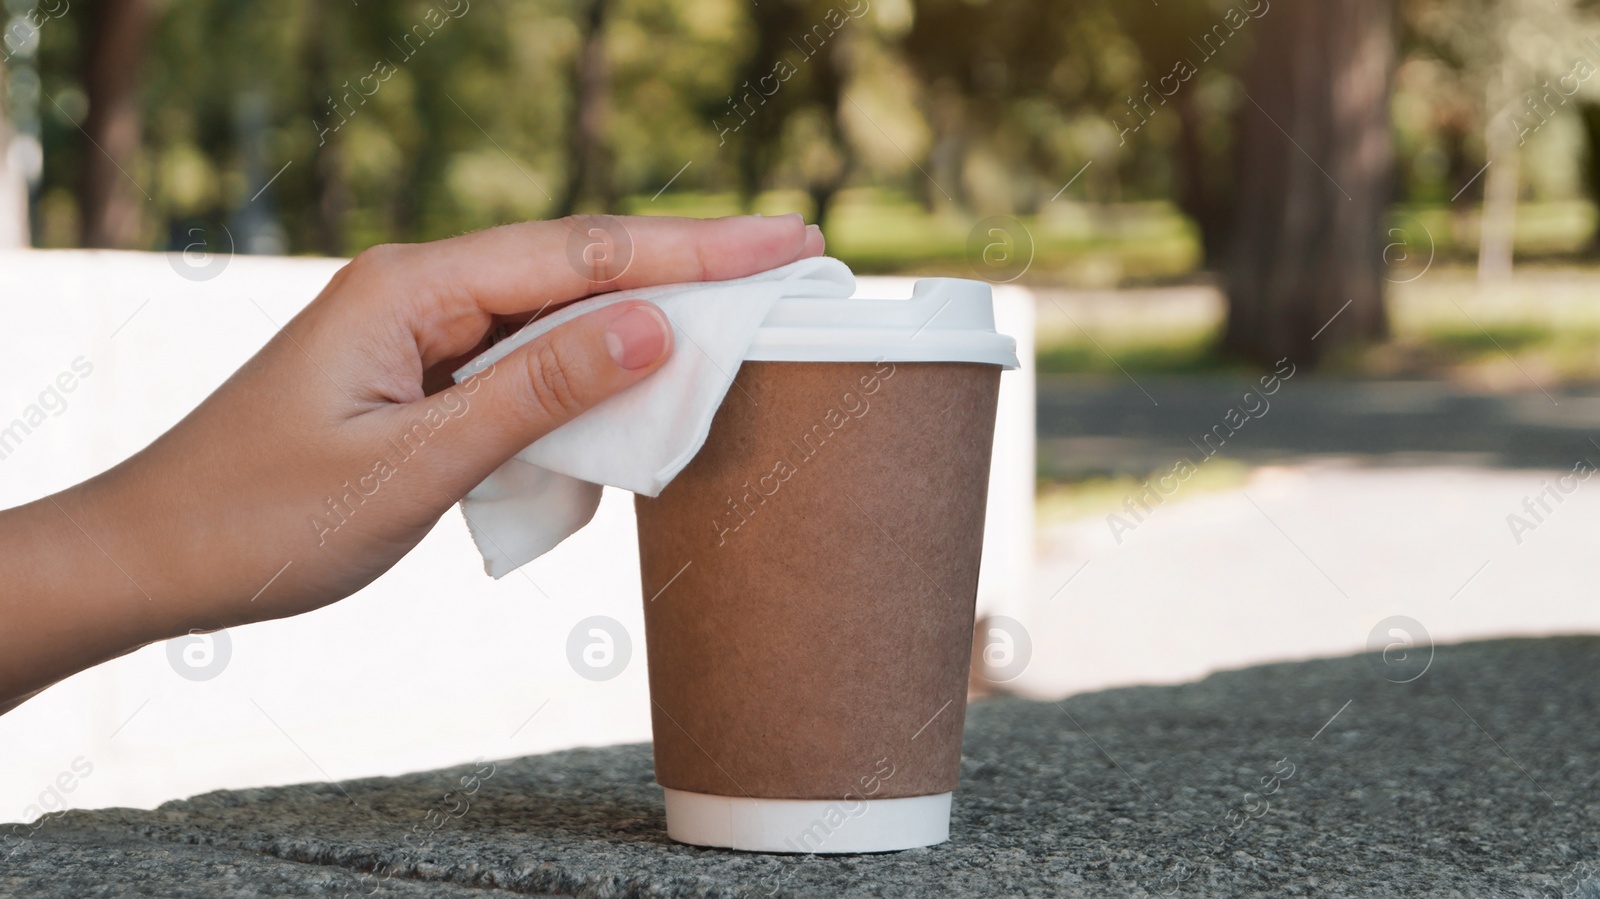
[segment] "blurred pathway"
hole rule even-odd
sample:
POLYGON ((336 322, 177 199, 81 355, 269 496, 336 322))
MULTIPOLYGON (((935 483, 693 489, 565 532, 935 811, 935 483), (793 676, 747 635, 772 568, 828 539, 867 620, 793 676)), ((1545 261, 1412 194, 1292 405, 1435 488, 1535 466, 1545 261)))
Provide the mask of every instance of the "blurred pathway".
POLYGON ((1252 464, 1278 463, 1332 455, 1352 455, 1374 464, 1456 463, 1501 468, 1569 468, 1582 457, 1600 466, 1600 393, 1563 391, 1488 394, 1443 381, 1378 382, 1318 379, 1299 373, 1270 396, 1244 398, 1255 382, 1234 378, 1157 378, 1138 375, 1138 380, 1040 375, 1038 385, 1039 462, 1046 472, 1063 477, 1114 474, 1144 475, 1169 469, 1179 458, 1197 458, 1197 445, 1209 434, 1227 436, 1230 408, 1249 418, 1221 448, 1219 455, 1252 464))
MULTIPOLYGON (((1063 693, 1129 683, 1174 682, 1258 662, 1343 654, 1408 640, 1446 642, 1497 635, 1600 631, 1600 477, 1560 481, 1581 459, 1600 470, 1600 398, 1577 394, 1484 396, 1444 384, 1356 384, 1294 378, 1272 397, 1270 410, 1241 427, 1220 454, 1257 466, 1241 488, 1186 495, 1182 484, 1151 511, 1047 523, 1040 531, 1040 561, 1026 627, 1032 639, 1032 662, 1013 686, 1029 693, 1063 693), (1407 616, 1397 632, 1375 626, 1390 616, 1407 616)), ((1194 445, 1243 394, 1243 382, 1218 380, 1116 382, 1042 378, 1039 390, 1040 466, 1056 475, 1167 474, 1179 458, 1201 459, 1194 445)))

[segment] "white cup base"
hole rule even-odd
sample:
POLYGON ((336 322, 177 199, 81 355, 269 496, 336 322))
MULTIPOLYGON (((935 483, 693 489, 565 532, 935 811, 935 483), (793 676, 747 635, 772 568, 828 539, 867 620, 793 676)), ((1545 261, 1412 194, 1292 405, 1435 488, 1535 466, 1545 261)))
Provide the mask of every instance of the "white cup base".
POLYGON ((687 844, 759 852, 818 854, 889 852, 939 844, 948 840, 952 793, 885 799, 798 800, 716 796, 664 788, 668 837, 687 844))

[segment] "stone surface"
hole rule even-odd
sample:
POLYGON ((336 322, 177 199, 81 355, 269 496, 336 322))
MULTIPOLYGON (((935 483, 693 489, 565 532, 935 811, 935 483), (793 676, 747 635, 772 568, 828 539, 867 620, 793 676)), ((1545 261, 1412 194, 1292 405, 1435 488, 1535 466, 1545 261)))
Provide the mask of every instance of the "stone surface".
POLYGON ((929 849, 875 856, 809 857, 740 854, 675 845, 667 839, 646 745, 582 750, 392 778, 210 794, 148 810, 71 812, 10 843, 0 869, 0 894, 45 897, 132 895, 190 896, 531 894, 594 897, 876 896, 972 895, 1441 896, 1600 896, 1600 727, 1600 694, 1593 685, 1600 637, 1560 637, 1439 646, 1420 677, 1422 655, 1386 667, 1378 655, 1275 665, 1222 673, 1189 685, 1119 689, 1052 702, 994 699, 971 708, 952 841, 929 849), (444 795, 464 785, 477 791, 462 801, 444 795))

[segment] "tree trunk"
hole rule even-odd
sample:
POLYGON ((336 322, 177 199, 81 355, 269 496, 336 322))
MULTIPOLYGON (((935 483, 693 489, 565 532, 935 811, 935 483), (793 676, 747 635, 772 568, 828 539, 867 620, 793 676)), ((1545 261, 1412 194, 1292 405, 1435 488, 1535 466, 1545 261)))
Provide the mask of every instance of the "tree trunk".
MULTIPOLYGON (((787 82, 768 99, 760 86, 762 77, 770 78, 776 60, 795 58, 796 47, 789 42, 794 35, 806 32, 809 4, 804 0, 774 0, 768 3, 751 5, 748 13, 755 37, 745 61, 736 74, 730 95, 736 107, 749 107, 753 100, 759 103, 747 120, 740 122, 736 138, 735 157, 736 184, 741 206, 747 212, 753 210, 755 202, 766 185, 767 177, 778 155, 784 125, 797 104, 795 94, 799 89, 796 82, 787 82)), ((733 114, 724 112, 718 117, 731 123, 733 114)), ((817 64, 814 59, 807 67, 817 64)))
POLYGON ((753 115, 739 124, 735 164, 741 206, 750 211, 763 190, 769 188, 772 171, 782 161, 797 161, 803 188, 812 202, 814 221, 822 225, 855 166, 855 154, 844 132, 842 118, 852 35, 829 25, 828 37, 814 40, 807 29, 826 20, 827 6, 806 0, 779 0, 752 6, 749 13, 755 36, 751 51, 736 78, 738 82, 732 94, 736 105, 759 96, 753 115), (809 164, 804 158, 785 160, 784 129, 796 113, 814 104, 827 129, 825 139, 838 163, 809 164), (803 74, 768 93, 762 86, 772 80, 776 60, 795 62, 803 74))
POLYGON ((149 0, 101 0, 85 9, 87 36, 83 81, 89 109, 82 125, 82 173, 80 185, 81 241, 85 247, 132 248, 139 245, 144 206, 150 201, 147 192, 133 179, 142 139, 138 73, 145 55, 150 18, 149 0))
MULTIPOLYGON (((1585 138, 1585 150, 1583 172, 1583 183, 1585 192, 1592 205, 1600 210, 1600 103, 1589 101, 1579 101, 1577 107, 1585 138)), ((1600 255, 1600 222, 1597 222, 1588 244, 1587 252, 1592 255, 1600 255)))
POLYGON ((1203 136, 1205 124, 1195 101, 1196 90, 1192 88, 1179 93, 1175 103, 1179 124, 1176 152, 1179 176, 1177 202, 1182 211, 1194 221, 1201 238, 1203 268, 1215 270, 1223 266, 1228 246, 1230 211, 1229 198, 1225 189, 1220 189, 1212 175, 1212 154, 1207 154, 1203 136))
POLYGON ((1485 150, 1491 163, 1485 173, 1483 202, 1480 214, 1479 248, 1477 273, 1480 283, 1492 282, 1511 276, 1514 257, 1515 218, 1520 182, 1520 140, 1516 140, 1510 115, 1515 111, 1511 106, 1515 88, 1523 79, 1509 51, 1502 51, 1498 82, 1491 77, 1486 94, 1487 107, 1490 112, 1485 121, 1485 150), (1495 114, 1497 110, 1506 110, 1506 115, 1495 114))
POLYGON ((1388 101, 1395 60, 1395 10, 1393 0, 1279 0, 1261 21, 1256 53, 1244 71, 1237 149, 1237 208, 1227 268, 1228 320, 1221 347, 1225 353, 1268 365, 1286 357, 1296 366, 1313 366, 1334 348, 1386 336, 1383 217, 1390 192, 1393 164, 1388 101))
POLYGON ((344 253, 344 214, 350 204, 349 193, 344 181, 340 149, 342 142, 337 133, 345 121, 331 75, 331 25, 320 2, 306 5, 303 39, 307 97, 306 108, 313 110, 312 125, 318 129, 318 142, 312 149, 312 157, 308 163, 312 192, 311 237, 314 250, 326 256, 339 257, 344 253))
POLYGON ((924 113, 932 132, 930 143, 923 165, 928 175, 917 174, 914 181, 925 210, 931 214, 949 206, 966 213, 973 206, 965 189, 966 181, 964 174, 969 147, 965 98, 957 91, 934 87, 924 113))
POLYGON ((572 215, 587 197, 597 200, 603 211, 612 211, 616 204, 608 136, 610 73, 604 43, 609 0, 585 0, 581 23, 581 39, 574 66, 571 92, 572 104, 568 128, 567 171, 566 185, 554 211, 557 216, 572 215))
POLYGON ((12 141, 14 137, 10 122, 10 109, 6 100, 8 93, 8 75, 4 60, 0 58, 0 249, 15 249, 28 247, 31 243, 29 221, 28 188, 26 177, 12 161, 12 141))
POLYGON ((855 151, 844 130, 842 117, 850 54, 848 50, 850 35, 841 35, 827 46, 823 59, 816 61, 811 93, 826 117, 829 141, 838 159, 837 166, 823 166, 807 173, 807 192, 813 204, 813 222, 826 228, 836 198, 850 178, 856 163, 855 151))

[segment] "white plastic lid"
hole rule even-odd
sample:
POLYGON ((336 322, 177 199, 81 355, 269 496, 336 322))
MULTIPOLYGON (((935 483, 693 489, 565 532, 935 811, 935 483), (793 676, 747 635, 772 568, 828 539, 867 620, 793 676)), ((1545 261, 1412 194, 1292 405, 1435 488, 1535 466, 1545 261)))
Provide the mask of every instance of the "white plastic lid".
POLYGON ((991 289, 987 283, 963 279, 935 278, 918 280, 909 299, 790 297, 777 300, 758 331, 745 359, 757 361, 866 362, 964 362, 999 365, 1007 369, 1018 368, 1015 339, 996 332, 991 289))
POLYGON ((952 793, 888 799, 793 800, 719 796, 664 788, 668 837, 687 844, 759 852, 818 854, 888 852, 934 845, 948 840, 952 793))

